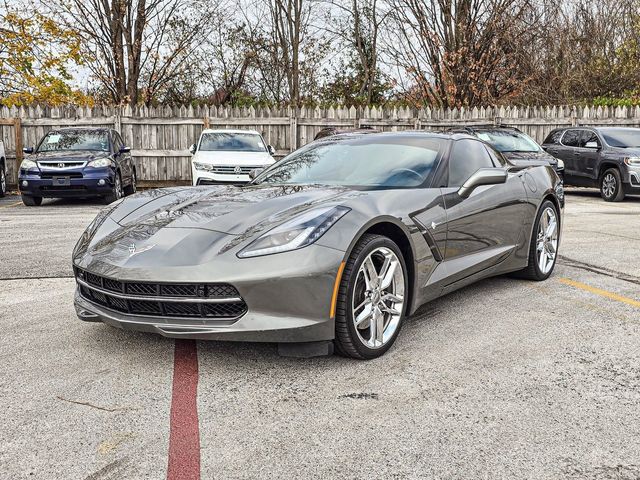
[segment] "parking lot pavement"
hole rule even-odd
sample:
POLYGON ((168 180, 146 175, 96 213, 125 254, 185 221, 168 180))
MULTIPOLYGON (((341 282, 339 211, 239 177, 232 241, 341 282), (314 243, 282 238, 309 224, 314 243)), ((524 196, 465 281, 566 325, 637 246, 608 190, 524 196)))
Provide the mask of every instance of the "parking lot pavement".
MULTIPOLYGON (((640 465, 640 268, 637 237, 640 230, 640 198, 618 204, 605 203, 595 194, 579 191, 568 194, 560 263, 548 282, 534 283, 503 277, 487 280, 430 303, 407 322, 394 348, 377 361, 361 362, 335 357, 303 360, 278 357, 274 345, 198 342, 199 381, 197 398, 201 478, 554 478, 640 478, 640 465)), ((69 257, 75 241, 100 206, 87 202, 53 202, 45 207, 26 209, 13 198, 0 200, 0 326, 2 428, 0 432, 0 470, 5 478, 164 478, 167 471, 174 344, 171 340, 79 322, 73 312, 69 257)))

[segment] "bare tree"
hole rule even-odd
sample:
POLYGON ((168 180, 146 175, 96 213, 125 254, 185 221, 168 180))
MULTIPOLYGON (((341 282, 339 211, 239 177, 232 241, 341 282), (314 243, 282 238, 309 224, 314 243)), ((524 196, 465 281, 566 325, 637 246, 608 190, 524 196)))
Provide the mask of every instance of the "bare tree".
POLYGON ((255 52, 255 65, 262 83, 261 87, 266 95, 278 102, 288 100, 291 104, 298 105, 301 100, 301 77, 305 52, 310 53, 309 47, 313 38, 310 33, 313 8, 316 4, 310 0, 252 0, 243 11, 246 24, 247 40, 255 52))
POLYGON ((378 42, 380 30, 391 11, 385 7, 385 0, 351 0, 350 3, 344 0, 328 0, 329 5, 340 13, 336 22, 329 20, 325 28, 339 38, 347 47, 355 52, 358 62, 360 76, 357 96, 364 99, 367 104, 371 103, 380 72, 378 66, 378 42))
POLYGON ((149 103, 159 91, 182 72, 191 52, 197 47, 197 39, 208 31, 208 12, 216 6, 208 2, 197 0, 60 0, 68 25, 76 29, 83 40, 84 52, 90 59, 87 63, 88 68, 115 103, 127 102, 135 104, 142 100, 149 103))
POLYGON ((394 21, 387 44, 388 53, 411 79, 410 93, 419 101, 445 107, 490 103, 518 95, 526 88, 528 79, 522 76, 520 68, 524 52, 521 48, 536 31, 535 12, 528 0, 389 0, 393 11, 391 15, 394 21))

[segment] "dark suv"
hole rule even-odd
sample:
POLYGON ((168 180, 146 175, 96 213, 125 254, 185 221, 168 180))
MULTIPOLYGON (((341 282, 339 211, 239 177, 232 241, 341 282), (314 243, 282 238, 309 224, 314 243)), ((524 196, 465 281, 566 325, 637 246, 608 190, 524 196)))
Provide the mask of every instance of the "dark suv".
POLYGON ((512 163, 516 165, 529 166, 533 166, 550 165, 562 179, 564 167, 563 162, 545 152, 533 139, 515 127, 494 125, 475 125, 450 128, 446 131, 471 134, 493 146, 497 150, 512 163))
POLYGON ((48 132, 35 148, 25 148, 24 153, 29 154, 22 162, 19 173, 19 186, 23 202, 26 206, 39 206, 43 197, 53 198, 70 197, 102 197, 105 203, 111 203, 124 195, 136 192, 136 174, 129 148, 125 146, 120 134, 115 130, 103 128, 75 128, 55 129, 48 132))
POLYGON ((640 128, 604 127, 571 127, 553 130, 544 142, 543 147, 546 151, 564 161, 565 165, 565 184, 584 187, 599 187, 603 200, 610 201, 622 201, 626 193, 640 194, 640 128))

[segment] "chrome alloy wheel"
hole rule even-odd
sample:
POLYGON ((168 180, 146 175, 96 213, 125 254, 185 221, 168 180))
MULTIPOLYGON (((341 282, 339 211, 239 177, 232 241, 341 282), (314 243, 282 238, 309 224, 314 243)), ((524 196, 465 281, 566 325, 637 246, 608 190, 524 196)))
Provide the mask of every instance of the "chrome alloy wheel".
POLYGON ((543 211, 540 218, 537 239, 537 258, 538 266, 542 274, 547 274, 552 269, 556 259, 558 243, 558 229, 557 216, 555 211, 552 207, 548 206, 543 211))
POLYGON ((617 182, 616 179, 612 173, 607 173, 603 179, 602 184, 602 191, 604 195, 608 198, 613 197, 617 186, 617 182))
POLYGON ((362 344, 371 349, 382 348, 394 335, 400 322, 404 306, 405 282, 402 264, 397 256, 390 248, 380 247, 370 253, 359 268, 353 293, 352 304, 353 321, 357 335, 362 344))

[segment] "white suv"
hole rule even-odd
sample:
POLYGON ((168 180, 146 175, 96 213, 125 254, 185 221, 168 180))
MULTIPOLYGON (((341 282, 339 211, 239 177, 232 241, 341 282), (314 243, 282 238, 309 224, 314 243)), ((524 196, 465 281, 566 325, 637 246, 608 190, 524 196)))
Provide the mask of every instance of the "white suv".
POLYGON ((251 181, 250 172, 257 169, 263 169, 273 164, 275 160, 272 156, 275 152, 271 145, 266 145, 259 132, 251 130, 212 130, 208 129, 203 131, 197 144, 192 145, 189 149, 192 155, 192 177, 193 185, 242 184, 251 181))

